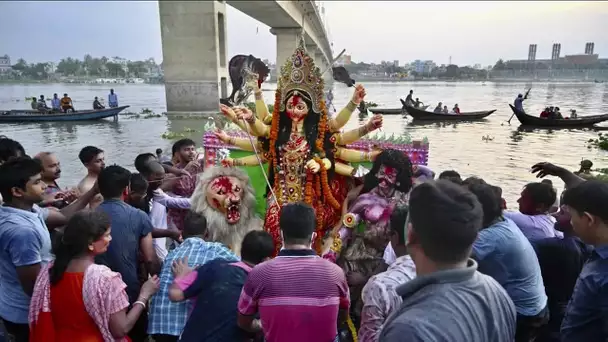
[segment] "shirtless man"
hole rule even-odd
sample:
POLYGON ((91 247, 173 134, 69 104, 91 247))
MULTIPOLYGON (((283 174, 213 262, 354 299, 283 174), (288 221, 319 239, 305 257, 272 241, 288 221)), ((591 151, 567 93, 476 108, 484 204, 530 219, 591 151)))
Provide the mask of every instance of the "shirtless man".
MULTIPOLYGON (((79 152, 79 158, 87 170, 87 175, 78 183, 78 189, 81 194, 85 193, 93 187, 97 180, 98 175, 105 166, 104 151, 94 146, 86 146, 79 152)), ((98 193, 91 201, 88 208, 93 209, 99 205, 103 201, 103 197, 98 193)))

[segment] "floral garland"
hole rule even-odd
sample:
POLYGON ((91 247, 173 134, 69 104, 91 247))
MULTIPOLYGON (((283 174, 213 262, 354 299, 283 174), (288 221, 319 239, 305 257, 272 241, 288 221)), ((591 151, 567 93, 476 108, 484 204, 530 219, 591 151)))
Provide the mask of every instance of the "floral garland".
MULTIPOLYGON (((278 88, 275 93, 275 99, 271 124, 268 156, 269 172, 274 169, 274 179, 273 186, 275 190, 278 188, 279 180, 278 163, 276 159, 276 150, 275 146, 278 135, 280 108, 281 92, 278 88)), ((273 199, 279 204, 279 198, 273 199)))
POLYGON ((304 195, 304 202, 312 206, 313 206, 314 190, 313 192, 312 185, 314 181, 314 174, 311 172, 307 172, 306 177, 306 181, 304 195))
MULTIPOLYGON (((321 167, 320 172, 323 194, 330 205, 336 209, 340 209, 341 205, 334 197, 329 186, 327 172, 323 163, 321 159, 325 158, 324 143, 325 135, 327 131, 328 126, 327 117, 327 110, 324 99, 321 102, 321 119, 320 117, 318 136, 316 142, 315 141, 317 152, 318 150, 321 157, 317 161, 321 167)), ((320 192, 317 196, 321 196, 320 192)))

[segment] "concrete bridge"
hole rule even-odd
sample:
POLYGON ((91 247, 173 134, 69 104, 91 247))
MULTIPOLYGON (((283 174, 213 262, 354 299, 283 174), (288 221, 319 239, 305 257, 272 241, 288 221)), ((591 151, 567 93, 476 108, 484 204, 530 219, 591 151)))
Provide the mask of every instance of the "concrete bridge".
MULTIPOLYGON (((227 56, 226 3, 248 15, 269 26, 277 41, 277 68, 281 67, 296 47, 298 35, 304 30, 307 50, 321 69, 328 68, 332 57, 332 48, 316 1, 181 1, 159 0, 159 12, 160 16, 167 111, 170 115, 187 115, 211 113, 217 113, 219 109, 219 98, 227 96, 230 81, 227 68, 228 60, 231 56, 227 56)), ((331 81, 331 73, 325 73, 326 80, 331 81)))

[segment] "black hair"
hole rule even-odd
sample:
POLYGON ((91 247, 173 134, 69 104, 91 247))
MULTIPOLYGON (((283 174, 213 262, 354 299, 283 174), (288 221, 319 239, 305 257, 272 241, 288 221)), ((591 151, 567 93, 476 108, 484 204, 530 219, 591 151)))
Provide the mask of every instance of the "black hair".
POLYGON ((143 173, 146 164, 152 160, 156 160, 156 156, 154 154, 150 153, 144 153, 137 155, 134 161, 134 166, 138 172, 143 173))
POLYGON ((461 176, 457 171, 453 170, 448 170, 441 172, 438 177, 439 180, 443 179, 448 180, 460 185, 463 183, 461 176))
POLYGON ((103 169, 98 176, 98 184, 101 195, 106 199, 116 198, 121 196, 125 189, 129 186, 130 182, 131 172, 120 166, 114 164, 103 169))
POLYGON ((243 239, 241 246, 241 259, 245 261, 250 262, 256 265, 268 258, 272 257, 275 250, 274 243, 271 235, 265 231, 261 230, 254 230, 246 234, 243 239))
POLYGON ((502 203, 502 195, 503 191, 502 188, 501 188, 497 186, 492 186, 494 185, 491 186, 493 190, 494 190, 501 200, 502 203))
POLYGON ((204 215, 197 213, 193 211, 189 211, 186 215, 184 221, 183 229, 183 233, 184 237, 199 236, 204 235, 207 231, 207 221, 204 215))
MULTIPOLYGON (((154 193, 161 185, 161 183, 154 180, 150 180, 151 175, 161 170, 164 171, 163 166, 155 159, 147 163, 142 166, 140 171, 141 175, 145 177, 148 183, 148 187, 146 192, 145 199, 144 199, 147 205, 146 207, 149 208, 152 200, 154 197, 154 193)), ((143 211, 149 214, 149 209, 143 211)))
POLYGON ((162 154, 163 151, 161 150, 163 149, 157 148, 155 151, 156 154, 162 154))
POLYGON ((549 184, 549 185, 553 185, 552 181, 549 179, 544 179, 540 182, 542 183, 549 184))
POLYGON ((172 155, 175 155, 175 153, 179 152, 182 148, 190 146, 196 146, 195 142, 192 140, 187 138, 185 139, 181 139, 175 142, 172 147, 172 155))
POLYGON ((309 205, 303 202, 297 202, 288 204, 282 207, 280 212, 279 225, 282 232, 285 243, 293 243, 297 244, 304 243, 309 243, 316 226, 316 217, 314 209, 309 205))
POLYGON ((406 241, 406 231, 407 229, 406 224, 408 213, 408 206, 399 206, 394 209, 391 215, 390 220, 390 229, 392 233, 398 235, 398 240, 400 245, 405 245, 406 241))
MULTIPOLYGON (((326 158, 330 161, 332 166, 327 172, 329 180, 333 179, 334 173, 334 155, 335 143, 332 142, 331 137, 332 135, 327 127, 323 143, 323 151, 318 151, 316 145, 321 114, 313 111, 312 102, 307 94, 300 92, 300 99, 306 103, 308 107, 308 113, 305 117, 303 123, 303 128, 306 140, 308 144, 311 156, 318 153, 324 153, 326 158)), ((289 141, 292 129, 292 121, 289 117, 286 110, 279 112, 278 136, 274 145, 276 157, 280 155, 280 148, 289 141)), ((270 138, 259 138, 263 151, 270 151, 270 138)), ((274 168, 269 167, 268 173, 268 177, 271 186, 274 186, 274 168)), ((288 99, 298 90, 291 90, 284 97, 288 99)), ((266 195, 270 190, 267 186, 266 195)))
POLYGON ((446 180, 425 182, 413 188, 410 197, 409 208, 410 220, 418 242, 424 253, 431 260, 441 263, 451 263, 462 262, 468 258, 473 244, 482 225, 483 217, 483 210, 475 195, 463 187, 446 180))
POLYGON ((143 194, 141 201, 136 202, 131 200, 131 198, 127 199, 128 204, 149 214, 150 210, 150 204, 149 206, 151 200, 148 195, 148 183, 146 179, 139 173, 132 173, 130 179, 130 184, 131 194, 136 193, 143 194))
POLYGON ((470 176, 462 181, 462 185, 467 186, 467 187, 471 185, 478 184, 487 184, 487 183, 484 179, 474 176, 470 176))
POLYGON ((25 190, 26 186, 30 179, 43 171, 41 164, 37 161, 27 157, 17 157, 6 162, 0 165, 0 193, 5 202, 9 202, 13 200, 12 189, 16 187, 25 190))
POLYGON ((50 281, 51 285, 56 285, 62 278, 70 262, 75 258, 88 253, 88 246, 102 237, 110 227, 110 218, 104 211, 94 211, 84 210, 76 213, 71 217, 62 233, 57 233, 54 238, 52 250, 55 257, 54 264, 49 270, 50 281))
POLYGON ((92 161, 95 157, 101 153, 105 152, 104 151, 94 146, 84 146, 79 153, 78 157, 80 160, 82 164, 86 164, 92 161))
POLYGON ((154 173, 158 171, 163 170, 164 172, 164 169, 161 163, 160 163, 155 159, 143 165, 143 167, 139 170, 142 175, 146 177, 150 176, 154 173))
POLYGON ((526 185, 524 188, 529 197, 534 205, 543 205, 549 208, 555 203, 557 196, 556 191, 552 185, 546 183, 538 182, 534 182, 526 185))
POLYGON ((142 193, 146 192, 148 187, 148 183, 144 176, 139 173, 132 173, 130 177, 130 188, 132 192, 142 193))
POLYGON ((378 186, 379 182, 377 175, 382 165, 386 167, 391 167, 398 170, 396 180, 395 189, 403 193, 408 193, 412 187, 412 181, 413 173, 412 164, 408 156, 404 152, 393 149, 386 149, 379 154, 374 161, 371 170, 364 176, 364 185, 360 194, 366 193, 378 186))
POLYGON ((483 228, 489 227, 494 221, 502 216, 502 208, 501 191, 496 187, 486 184, 472 184, 467 187, 477 198, 481 205, 483 210, 483 228))
POLYGON ((14 158, 25 155, 25 151, 22 145, 17 141, 3 136, 0 140, 0 163, 6 163, 9 159, 14 158))
POLYGON ((608 223, 608 183, 597 181, 587 181, 565 191, 562 204, 572 208, 580 215, 586 212, 591 215, 596 216, 606 223, 608 223))

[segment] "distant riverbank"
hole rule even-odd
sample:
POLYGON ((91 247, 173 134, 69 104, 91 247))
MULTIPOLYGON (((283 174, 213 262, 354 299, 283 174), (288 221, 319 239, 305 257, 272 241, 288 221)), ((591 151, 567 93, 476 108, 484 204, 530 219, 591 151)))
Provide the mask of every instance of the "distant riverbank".
MULTIPOLYGON (((401 78, 360 76, 354 75, 352 76, 358 83, 381 82, 401 83, 412 82, 456 82, 479 83, 491 82, 498 83, 524 82, 529 83, 533 82, 544 83, 559 83, 563 82, 574 83, 608 83, 608 79, 602 79, 564 78, 550 78, 544 79, 520 77, 506 77, 483 79, 456 79, 434 78, 421 78, 415 79, 401 78)), ((23 84, 81 84, 100 85, 105 86, 121 84, 128 85, 137 85, 137 83, 98 83, 82 81, 69 81, 71 82, 52 80, 14 80, 0 79, 0 84, 18 85, 23 84)), ((271 77, 265 82, 272 83, 276 83, 276 77, 271 77)), ((147 82, 143 84, 164 84, 160 82, 147 82)))

